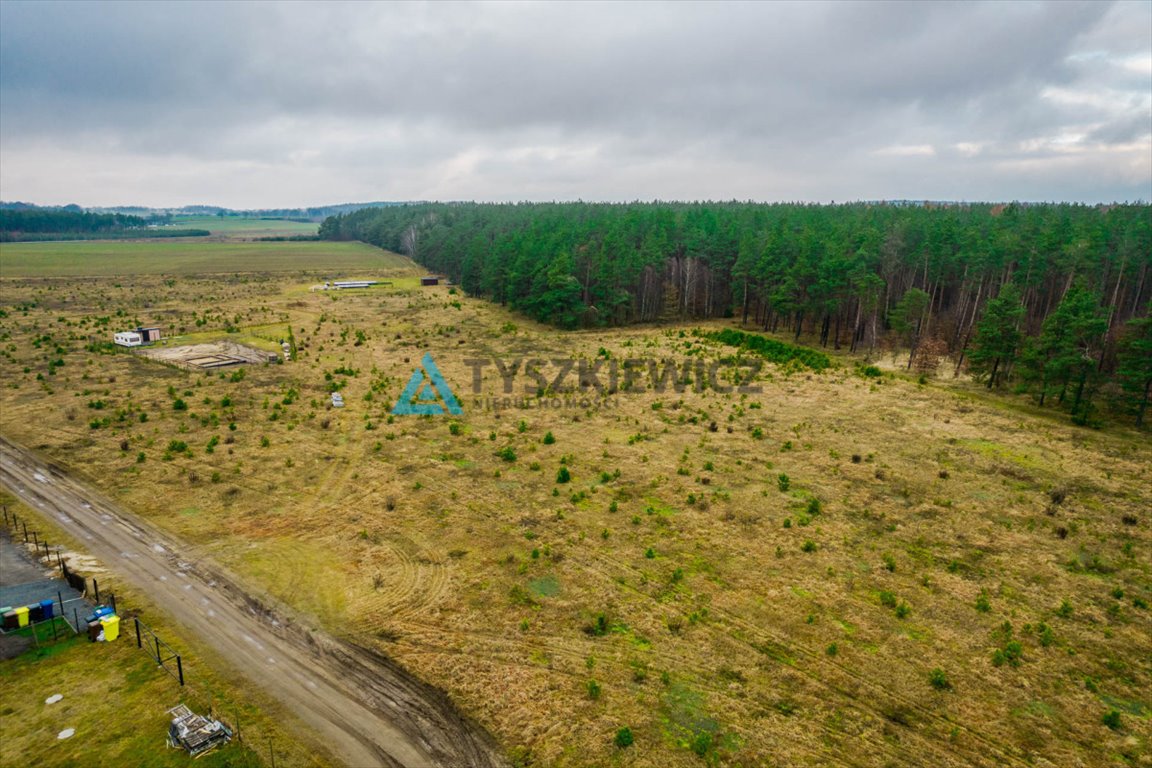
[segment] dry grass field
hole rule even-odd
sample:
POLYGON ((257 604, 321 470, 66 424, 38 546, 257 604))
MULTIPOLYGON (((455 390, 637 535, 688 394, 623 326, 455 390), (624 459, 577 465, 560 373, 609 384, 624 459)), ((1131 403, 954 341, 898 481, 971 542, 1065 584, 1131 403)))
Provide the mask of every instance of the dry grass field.
MULTIPOLYGON (((395 285, 347 292, 310 292, 317 277, 295 272, 80 280, 4 268, 0 291, 0 431, 53 457, 314 623, 387 653, 439 687, 496 734, 518 764, 539 766, 1152 765, 1152 448, 1146 435, 1118 426, 1093 431, 962 381, 863 376, 848 357, 824 373, 765 364, 758 393, 618 391, 601 404, 558 395, 559 407, 484 407, 505 394, 496 364, 474 367, 468 360, 667 358, 710 361, 736 353, 685 328, 649 327, 567 333, 544 328, 446 287, 418 288, 413 266, 391 256, 387 266, 356 271, 395 285), (112 332, 140 321, 201 342, 257 333, 270 344, 293 335, 298 357, 291 363, 192 373, 108 347, 112 332), (390 416, 391 409, 424 353, 430 353, 465 408, 460 416, 390 416), (332 388, 344 393, 345 408, 330 407, 332 388), (482 398, 471 394, 477 369, 482 398)), ((532 378, 513 379, 516 395, 532 378)))

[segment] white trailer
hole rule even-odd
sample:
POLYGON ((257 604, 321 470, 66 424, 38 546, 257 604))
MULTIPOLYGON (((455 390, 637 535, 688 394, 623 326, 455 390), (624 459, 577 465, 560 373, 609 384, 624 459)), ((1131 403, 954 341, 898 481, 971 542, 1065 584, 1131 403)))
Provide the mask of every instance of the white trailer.
POLYGON ((143 336, 139 332, 133 331, 127 331, 125 332, 118 332, 114 334, 114 344, 127 347, 134 347, 143 345, 143 336))

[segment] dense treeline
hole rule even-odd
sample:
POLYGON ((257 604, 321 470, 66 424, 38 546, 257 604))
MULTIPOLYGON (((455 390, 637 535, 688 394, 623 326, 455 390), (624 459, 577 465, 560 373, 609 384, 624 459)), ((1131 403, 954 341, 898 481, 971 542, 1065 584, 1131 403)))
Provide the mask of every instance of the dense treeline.
POLYGON ((0 210, 0 231, 9 232, 44 233, 89 233, 106 232, 143 227, 147 222, 141 217, 122 214, 102 214, 53 209, 32 209, 30 210, 0 210))
POLYGON ((211 233, 206 230, 175 230, 149 229, 146 225, 158 223, 159 219, 147 219, 137 216, 115 213, 93 213, 60 209, 34 208, 30 209, 0 209, 0 241, 38 241, 47 240, 108 239, 168 237, 206 236, 211 233))
POLYGON ((1094 394, 1111 381, 1140 409, 1150 396, 1140 377, 1149 364, 1130 352, 1148 332, 1145 322, 1152 288, 1152 208, 1147 205, 937 205, 856 204, 835 206, 733 203, 570 204, 422 204, 363 210, 326 219, 319 232, 326 239, 358 239, 411 256, 429 269, 447 274, 466 289, 562 328, 729 316, 769 331, 811 335, 821 345, 876 353, 878 348, 909 350, 907 365, 929 369, 949 355, 958 369, 966 363, 993 388, 1012 383, 1031 388, 1041 402, 1057 401, 1087 420, 1094 394))

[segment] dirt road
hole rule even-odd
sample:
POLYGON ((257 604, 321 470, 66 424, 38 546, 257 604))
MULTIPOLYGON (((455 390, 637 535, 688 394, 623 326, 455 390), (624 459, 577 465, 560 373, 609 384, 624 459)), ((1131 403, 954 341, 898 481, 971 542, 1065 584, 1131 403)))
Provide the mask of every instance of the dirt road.
POLYGON ((408 768, 478 768, 505 764, 489 735, 462 717, 442 692, 417 680, 385 657, 295 625, 290 619, 248 596, 236 580, 212 565, 187 554, 185 548, 27 449, 0 436, 0 481, 22 500, 81 541, 110 570, 142 590, 190 633, 215 649, 242 673, 283 703, 317 732, 338 758, 354 768, 378 766, 404 766, 408 768))

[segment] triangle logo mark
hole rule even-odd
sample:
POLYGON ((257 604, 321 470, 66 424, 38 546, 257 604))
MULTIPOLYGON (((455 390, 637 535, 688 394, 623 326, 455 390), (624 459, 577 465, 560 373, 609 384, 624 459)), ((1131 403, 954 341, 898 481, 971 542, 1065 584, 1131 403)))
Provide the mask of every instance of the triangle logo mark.
POLYGON ((425 353, 419 366, 413 372, 405 388, 391 412, 395 415, 441 415, 445 413, 459 415, 463 413, 463 409, 443 377, 430 354, 425 353))

